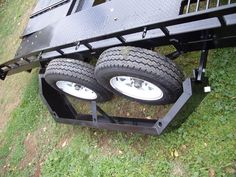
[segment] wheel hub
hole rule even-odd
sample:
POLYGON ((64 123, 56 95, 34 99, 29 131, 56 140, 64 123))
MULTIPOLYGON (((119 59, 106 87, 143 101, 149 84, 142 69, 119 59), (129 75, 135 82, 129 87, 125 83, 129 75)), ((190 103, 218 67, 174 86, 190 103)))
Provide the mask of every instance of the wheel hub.
POLYGON ((134 81, 132 83, 135 88, 139 89, 143 86, 141 85, 145 82, 142 80, 138 80, 140 79, 131 78, 133 79, 130 79, 134 81))
POLYGON ((110 81, 110 85, 117 91, 125 95, 136 99, 148 101, 153 101, 161 99, 163 96, 163 91, 157 86, 149 82, 142 79, 137 78, 133 77, 125 76, 115 76, 117 77, 113 77, 110 81))
POLYGON ((74 96, 78 98, 89 100, 93 100, 97 99, 97 94, 92 90, 86 87, 79 84, 67 81, 57 81, 56 84, 57 87, 64 92, 70 95, 74 96))

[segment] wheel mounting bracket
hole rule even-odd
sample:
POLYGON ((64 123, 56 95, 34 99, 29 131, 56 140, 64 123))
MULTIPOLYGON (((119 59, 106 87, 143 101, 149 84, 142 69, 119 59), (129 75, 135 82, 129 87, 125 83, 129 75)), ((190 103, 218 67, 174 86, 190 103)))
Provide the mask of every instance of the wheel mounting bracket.
POLYGON ((91 109, 92 115, 78 113, 69 101, 65 95, 58 91, 53 88, 46 82, 44 77, 45 69, 41 69, 39 74, 40 92, 43 101, 47 106, 49 111, 56 122, 68 124, 78 125, 102 129, 115 130, 120 131, 141 133, 146 134, 159 135, 168 130, 179 127, 189 116, 201 102, 208 93, 204 93, 204 89, 208 84, 208 79, 202 76, 202 82, 198 82, 194 79, 188 78, 183 82, 183 86, 184 90, 182 94, 166 115, 162 118, 158 120, 156 119, 146 119, 134 118, 122 117, 110 116, 106 113, 99 107, 95 101, 91 101, 91 109))

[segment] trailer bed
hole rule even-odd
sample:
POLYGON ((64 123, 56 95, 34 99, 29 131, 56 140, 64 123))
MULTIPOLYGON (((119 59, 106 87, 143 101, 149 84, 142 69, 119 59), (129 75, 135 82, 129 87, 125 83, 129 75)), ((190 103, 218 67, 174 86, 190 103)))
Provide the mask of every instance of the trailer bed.
MULTIPOLYGON (((65 17, 56 22, 50 21, 50 25, 41 29, 46 23, 39 27, 38 24, 34 24, 31 19, 26 29, 25 35, 14 59, 1 65, 0 66, 1 78, 13 74, 39 66, 39 60, 37 57, 40 53, 42 58, 53 58, 77 53, 80 55, 89 56, 101 53, 105 49, 112 46, 126 45, 130 45, 148 48, 165 45, 172 45, 180 52, 187 52, 197 50, 202 50, 203 43, 207 42, 207 48, 211 49, 223 47, 236 46, 236 32, 235 28, 236 22, 236 3, 229 1, 229 4, 216 4, 216 7, 211 7, 206 5, 206 9, 200 9, 199 4, 202 1, 162 0, 128 0, 121 3, 119 0, 114 0, 92 7, 93 1, 89 0, 91 7, 77 12, 75 6, 79 2, 71 1, 58 1, 53 3, 59 3, 55 10, 58 12, 61 11, 60 7, 64 7, 65 12, 71 11, 72 14, 65 17), (192 4, 196 9, 193 13, 189 10, 192 4)), ((38 19, 40 21, 42 15, 52 13, 47 11, 43 12, 42 8, 36 7, 35 13, 40 12, 38 19)))

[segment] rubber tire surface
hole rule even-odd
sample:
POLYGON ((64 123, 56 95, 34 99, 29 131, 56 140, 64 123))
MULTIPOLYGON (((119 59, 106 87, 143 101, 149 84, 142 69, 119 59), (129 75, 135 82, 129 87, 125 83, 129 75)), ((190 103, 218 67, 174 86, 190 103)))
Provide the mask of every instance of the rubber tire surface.
POLYGON ((96 100, 86 100, 88 101, 92 101, 103 102, 108 100, 112 98, 112 93, 107 90, 101 86, 99 84, 94 77, 94 67, 91 65, 87 63, 80 61, 72 59, 59 58, 61 59, 56 59, 51 61, 47 67, 46 70, 45 75, 45 79, 49 85, 50 84, 53 88, 68 95, 69 95, 61 90, 56 86, 56 82, 59 81, 68 81, 80 84, 94 91, 97 95, 98 96, 96 100))
POLYGON ((99 83, 105 87, 109 90, 115 93, 146 104, 155 104, 153 105, 161 104, 159 105, 169 104, 175 102, 179 97, 183 91, 182 84, 184 77, 183 73, 181 71, 175 63, 166 57, 162 56, 157 53, 150 50, 145 49, 136 47, 115 47, 107 50, 102 53, 99 59, 95 68, 95 77, 99 83), (142 100, 137 99, 126 96, 112 88, 110 84, 110 80, 116 76, 129 76, 139 78, 147 81, 152 83, 157 86, 162 90, 164 95, 161 99, 152 101, 142 100))

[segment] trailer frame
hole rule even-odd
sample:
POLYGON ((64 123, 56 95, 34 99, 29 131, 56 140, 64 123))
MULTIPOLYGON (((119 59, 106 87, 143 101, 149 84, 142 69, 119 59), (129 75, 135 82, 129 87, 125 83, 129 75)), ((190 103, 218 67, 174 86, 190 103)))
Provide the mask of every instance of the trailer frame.
POLYGON ((169 8, 172 0, 165 0, 166 6, 163 0, 158 1, 152 0, 145 3, 145 0, 138 0, 133 10, 128 6, 136 0, 128 0, 121 4, 116 0, 109 1, 92 8, 94 0, 89 0, 85 2, 80 0, 63 0, 33 12, 30 19, 39 18, 39 20, 45 19, 47 15, 57 8, 64 8, 66 16, 60 20, 47 26, 33 26, 28 25, 22 37, 22 42, 14 59, 0 65, 0 79, 4 80, 7 76, 24 71, 30 72, 33 68, 40 67, 39 76, 39 86, 42 99, 56 122, 70 124, 130 132, 158 135, 171 128, 180 126, 202 101, 210 90, 208 79, 205 75, 207 61, 208 51, 212 49, 236 46, 236 3, 229 0, 227 4, 220 4, 220 0, 217 0, 216 6, 210 8, 210 0, 177 0, 171 8, 174 12, 167 13, 162 11, 169 8), (175 50, 166 56, 174 60, 184 53, 195 51, 201 51, 201 55, 198 68, 194 70, 192 78, 187 78, 183 83, 183 93, 173 105, 165 116, 159 119, 146 119, 111 116, 102 110, 95 101, 91 101, 91 115, 77 112, 64 94, 54 89, 45 81, 44 74, 48 64, 52 59, 66 57, 86 61, 93 57, 97 57, 105 50, 114 46, 134 46, 149 49, 159 46, 164 46, 169 45, 174 46, 175 50), (146 13, 142 20, 128 24, 130 22, 141 17, 140 15, 135 16, 136 12, 145 12, 144 9, 152 9, 152 4, 155 8, 161 5, 163 9, 146 13), (97 27, 94 33, 89 34, 90 30, 95 30, 94 24, 99 24, 100 21, 102 25, 97 27), (90 22, 84 22, 97 15, 99 18, 90 22), (201 2, 206 2, 206 6, 202 10, 201 2), (144 10, 136 7, 139 5, 143 5, 144 10), (84 28, 75 28, 84 23, 84 28), (158 20, 158 13, 164 17, 158 20), (126 23, 119 19, 123 19, 127 17, 126 23), (123 11, 124 4, 128 7, 123 11), (153 20, 147 19, 153 15, 153 20), (68 35, 63 35, 63 33, 68 33, 68 35), (193 6, 195 10, 192 13, 193 6), (129 13, 127 9, 131 9, 129 13))

